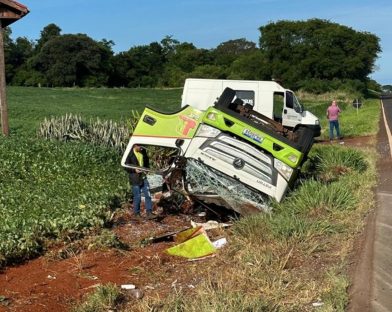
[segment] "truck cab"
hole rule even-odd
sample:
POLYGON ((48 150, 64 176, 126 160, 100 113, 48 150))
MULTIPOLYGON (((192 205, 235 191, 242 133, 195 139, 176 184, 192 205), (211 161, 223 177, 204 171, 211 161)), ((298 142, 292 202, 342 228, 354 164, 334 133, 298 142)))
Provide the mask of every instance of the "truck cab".
POLYGON ((288 129, 295 130, 301 127, 310 128, 313 132, 314 137, 320 136, 321 130, 319 120, 315 115, 308 111, 306 111, 298 100, 293 91, 284 88, 275 81, 228 80, 210 79, 198 79, 190 78, 185 80, 181 103, 182 107, 189 105, 200 110, 205 110, 214 104, 227 86, 236 91, 236 96, 246 104, 252 107, 253 110, 269 118, 279 122, 288 129))

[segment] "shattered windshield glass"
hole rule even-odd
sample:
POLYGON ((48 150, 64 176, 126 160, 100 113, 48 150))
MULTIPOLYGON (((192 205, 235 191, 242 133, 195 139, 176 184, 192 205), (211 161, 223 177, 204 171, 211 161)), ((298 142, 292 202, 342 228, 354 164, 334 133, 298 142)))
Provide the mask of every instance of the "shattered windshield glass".
POLYGON ((247 187, 242 183, 215 170, 193 159, 188 159, 186 168, 188 187, 189 191, 194 194, 214 194, 220 196, 232 209, 241 214, 251 213, 257 210, 266 212, 270 212, 269 201, 266 196, 247 187))

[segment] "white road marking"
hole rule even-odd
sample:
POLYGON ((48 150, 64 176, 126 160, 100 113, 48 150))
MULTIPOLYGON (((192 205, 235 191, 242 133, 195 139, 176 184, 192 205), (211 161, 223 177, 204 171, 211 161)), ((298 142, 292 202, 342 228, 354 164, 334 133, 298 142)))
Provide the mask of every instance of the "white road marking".
POLYGON ((389 125, 388 124, 386 117, 384 107, 384 105, 381 99, 381 104, 382 108, 384 121, 386 127, 387 137, 388 135, 389 146, 391 157, 392 159, 392 136, 389 125))

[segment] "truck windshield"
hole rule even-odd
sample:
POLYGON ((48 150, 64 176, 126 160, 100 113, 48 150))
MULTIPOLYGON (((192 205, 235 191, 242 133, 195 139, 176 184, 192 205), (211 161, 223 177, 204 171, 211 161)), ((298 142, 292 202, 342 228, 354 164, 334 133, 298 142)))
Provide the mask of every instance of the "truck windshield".
POLYGON ((294 109, 296 112, 301 113, 303 112, 303 107, 298 100, 295 95, 291 92, 290 91, 286 91, 286 107, 294 109))

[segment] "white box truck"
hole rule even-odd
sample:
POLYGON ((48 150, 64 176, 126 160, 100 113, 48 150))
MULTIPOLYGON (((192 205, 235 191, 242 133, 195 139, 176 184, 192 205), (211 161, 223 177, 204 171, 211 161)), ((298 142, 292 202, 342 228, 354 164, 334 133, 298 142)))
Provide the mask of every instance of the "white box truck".
POLYGON ((286 128, 295 131, 302 126, 311 129, 315 137, 319 136, 321 131, 319 120, 315 115, 305 110, 296 97, 293 91, 284 88, 275 81, 228 80, 208 79, 198 79, 190 78, 185 81, 182 97, 181 106, 189 105, 200 110, 205 110, 215 103, 226 87, 230 88, 236 91, 236 96, 242 100, 245 104, 251 105, 253 110, 269 118, 279 122, 286 128))

